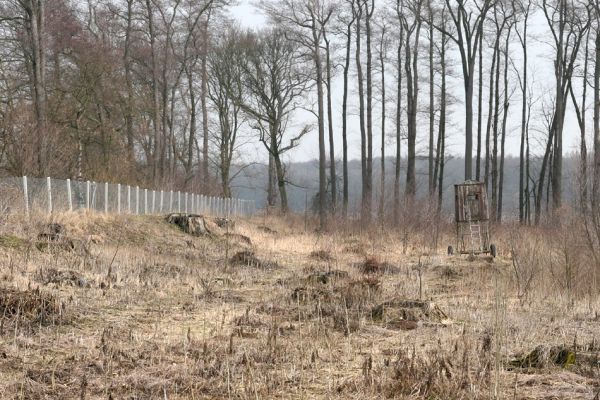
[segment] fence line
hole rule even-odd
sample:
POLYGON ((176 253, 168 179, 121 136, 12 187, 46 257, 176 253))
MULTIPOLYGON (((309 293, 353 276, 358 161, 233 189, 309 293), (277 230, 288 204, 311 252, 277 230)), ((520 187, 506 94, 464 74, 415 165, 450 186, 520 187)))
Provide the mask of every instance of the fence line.
POLYGON ((24 176, 17 178, 8 178, 0 179, 0 210, 4 212, 29 214, 35 212, 50 213, 67 211, 84 210, 107 213, 145 215, 180 212, 213 215, 221 217, 238 216, 249 216, 256 212, 255 201, 236 198, 224 198, 204 195, 189 192, 156 190, 125 185, 105 182, 63 180, 50 178, 33 178, 24 176))

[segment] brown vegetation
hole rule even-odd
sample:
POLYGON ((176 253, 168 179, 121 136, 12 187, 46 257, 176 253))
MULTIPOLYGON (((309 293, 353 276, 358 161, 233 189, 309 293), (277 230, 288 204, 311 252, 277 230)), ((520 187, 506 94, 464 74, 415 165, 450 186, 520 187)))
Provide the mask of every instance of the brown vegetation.
POLYGON ((47 222, 33 223, 13 219, 0 229, 0 237, 13 237, 18 246, 0 245, 0 256, 6 266, 1 275, 0 390, 5 397, 42 398, 237 398, 386 398, 413 399, 494 398, 538 399, 555 398, 590 399, 600 390, 598 318, 600 312, 590 248, 573 233, 505 226, 494 231, 501 253, 495 260, 446 256, 441 244, 452 243, 451 230, 441 236, 437 252, 419 235, 409 235, 409 240, 391 231, 355 235, 353 243, 369 250, 372 257, 342 251, 349 243, 345 232, 314 235, 295 228, 291 221, 275 218, 260 220, 280 233, 275 237, 258 228, 256 222, 237 220, 230 233, 251 238, 251 245, 224 233, 196 237, 171 227, 163 218, 76 215, 55 216, 52 222, 61 224, 75 243, 84 243, 88 251, 39 251, 34 244, 47 222), (314 260, 314 247, 335 255, 335 268, 314 260), (566 356, 567 362, 554 362, 553 354, 566 356), (394 273, 384 272, 386 263, 395 267, 394 273))

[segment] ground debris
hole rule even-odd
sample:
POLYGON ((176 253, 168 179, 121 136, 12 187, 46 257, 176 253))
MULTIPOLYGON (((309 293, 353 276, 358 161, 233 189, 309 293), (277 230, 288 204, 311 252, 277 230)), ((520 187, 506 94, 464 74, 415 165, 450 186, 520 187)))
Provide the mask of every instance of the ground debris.
POLYGON ((390 274, 396 274, 400 272, 399 268, 389 263, 379 261, 379 259, 375 257, 366 257, 364 262, 356 265, 361 273, 366 274, 373 274, 377 275, 390 274))
POLYGON ((42 252, 56 250, 72 251, 76 248, 74 242, 66 236, 66 229, 62 224, 56 223, 51 223, 44 226, 38 235, 37 238, 36 248, 42 252))
POLYGON ((166 221, 177 226, 182 230, 187 233, 194 236, 207 236, 219 234, 220 229, 218 224, 201 215, 196 214, 174 213, 167 215, 166 221))
POLYGON ((82 287, 90 287, 90 283, 84 276, 77 272, 72 270, 60 270, 53 268, 49 268, 39 271, 39 279, 44 285, 52 284, 73 286, 82 287))
POLYGON ((412 330, 416 327, 414 323, 423 322, 447 324, 449 320, 446 314, 433 302, 398 298, 394 298, 375 307, 371 311, 371 316, 374 321, 382 323, 391 328, 396 329, 405 329, 409 326, 412 330), (413 323, 407 325, 407 321, 412 321, 413 323))
POLYGON ((249 267, 261 269, 276 269, 281 267, 275 262, 271 261, 266 261, 258 259, 253 251, 244 250, 238 252, 231 257, 229 261, 231 265, 249 267))
POLYGON ((307 277, 308 282, 326 284, 332 281, 346 279, 349 275, 347 271, 339 270, 331 270, 326 272, 322 272, 322 271, 311 274, 307 277))
POLYGON ((316 250, 311 252, 309 256, 314 259, 322 261, 330 262, 335 260, 335 259, 331 254, 329 251, 321 249, 322 250, 316 250))
POLYGON ((520 356, 509 362, 511 367, 522 368, 546 368, 552 366, 568 367, 574 365, 600 367, 600 361, 599 354, 591 352, 579 352, 568 346, 560 345, 556 346, 542 345, 538 345, 535 349, 528 353, 520 356))
POLYGON ((58 298, 50 294, 37 289, 21 291, 10 288, 0 288, 0 319, 4 328, 7 322, 12 323, 19 321, 22 326, 24 321, 33 324, 40 324, 45 325, 54 323, 61 320, 63 312, 63 305, 58 298))

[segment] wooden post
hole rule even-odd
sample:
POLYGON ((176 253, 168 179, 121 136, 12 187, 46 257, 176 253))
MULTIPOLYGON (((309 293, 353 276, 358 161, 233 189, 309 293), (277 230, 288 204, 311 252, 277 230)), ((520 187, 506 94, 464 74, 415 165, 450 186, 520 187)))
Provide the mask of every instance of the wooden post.
POLYGON ((117 184, 117 214, 120 214, 121 212, 121 184, 117 184))
POLYGON ((139 215, 139 186, 136 186, 136 201, 135 214, 138 215, 139 215))
POLYGON ((127 185, 127 206, 128 212, 130 215, 132 210, 131 203, 131 186, 127 185))
POLYGON ((160 192, 160 208, 159 213, 162 213, 163 211, 163 202, 164 192, 162 189, 160 192))
POLYGON ((181 213, 181 193, 179 190, 177 193, 178 209, 178 213, 181 213))
POLYGON ((144 214, 147 215, 148 213, 148 190, 146 189, 144 189, 144 214))

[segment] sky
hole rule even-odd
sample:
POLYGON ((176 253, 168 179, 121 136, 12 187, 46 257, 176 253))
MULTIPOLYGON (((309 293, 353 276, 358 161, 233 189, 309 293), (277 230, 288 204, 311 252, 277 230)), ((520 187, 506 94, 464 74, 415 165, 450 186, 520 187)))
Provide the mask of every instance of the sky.
MULTIPOLYGON (((544 128, 540 125, 542 109, 551 105, 554 80, 551 61, 552 49, 547 41, 549 32, 542 14, 538 11, 530 21, 528 42, 529 72, 533 87, 535 102, 531 117, 532 123, 530 131, 532 149, 539 149, 543 147, 536 137, 545 137, 538 132, 544 128)), ((447 150, 449 154, 460 155, 464 154, 464 106, 462 102, 464 95, 461 71, 457 63, 454 68, 455 77, 448 78, 448 91, 459 101, 449 109, 447 132, 447 150)), ((514 80, 509 83, 511 94, 507 126, 506 153, 518 157, 520 146, 521 96, 516 75, 511 71, 514 80)), ((394 118, 395 114, 395 62, 391 56, 387 66, 386 86, 388 93, 386 131, 386 156, 391 156, 394 150, 395 136, 394 118)), ((232 7, 231 14, 243 28, 260 29, 268 24, 268 18, 254 5, 252 0, 240 0, 237 6, 232 7)), ((348 126, 349 155, 351 159, 360 157, 360 137, 357 112, 356 88, 351 87, 348 126)), ((341 111, 343 82, 340 69, 334 78, 333 87, 333 120, 336 150, 336 158, 342 158, 341 143, 341 111)), ((318 157, 318 140, 316 128, 304 138, 299 146, 289 154, 289 161, 308 161, 318 157)), ((579 128, 573 112, 567 111, 564 135, 564 153, 575 152, 579 145, 579 128)), ((381 103, 378 90, 374 90, 374 156, 379 157, 381 144, 381 124, 380 117, 381 103)), ((424 156, 427 152, 429 125, 424 117, 418 121, 417 146, 417 153, 424 156)), ((513 32, 514 39, 511 43, 511 50, 516 68, 521 69, 521 49, 516 36, 513 32)), ((421 105, 428 105, 429 91, 427 82, 421 82, 419 95, 421 105)), ((483 130, 484 136, 487 110, 487 98, 486 94, 489 78, 484 70, 484 123, 483 130)), ((316 119, 312 114, 306 112, 297 114, 297 123, 316 119)), ((477 97, 474 101, 474 136, 477 128, 477 97)), ((424 62, 419 73, 423 76, 428 76, 428 66, 424 62)), ((450 51, 450 56, 459 62, 458 53, 450 51)), ((476 147, 476 137, 474 137, 474 156, 476 147)), ((379 67, 375 72, 379 81, 379 67)), ((405 152, 406 142, 402 141, 402 146, 405 152)), ((351 85, 356 84, 351 77, 351 85)), ((261 153, 260 146, 255 148, 261 153)))

